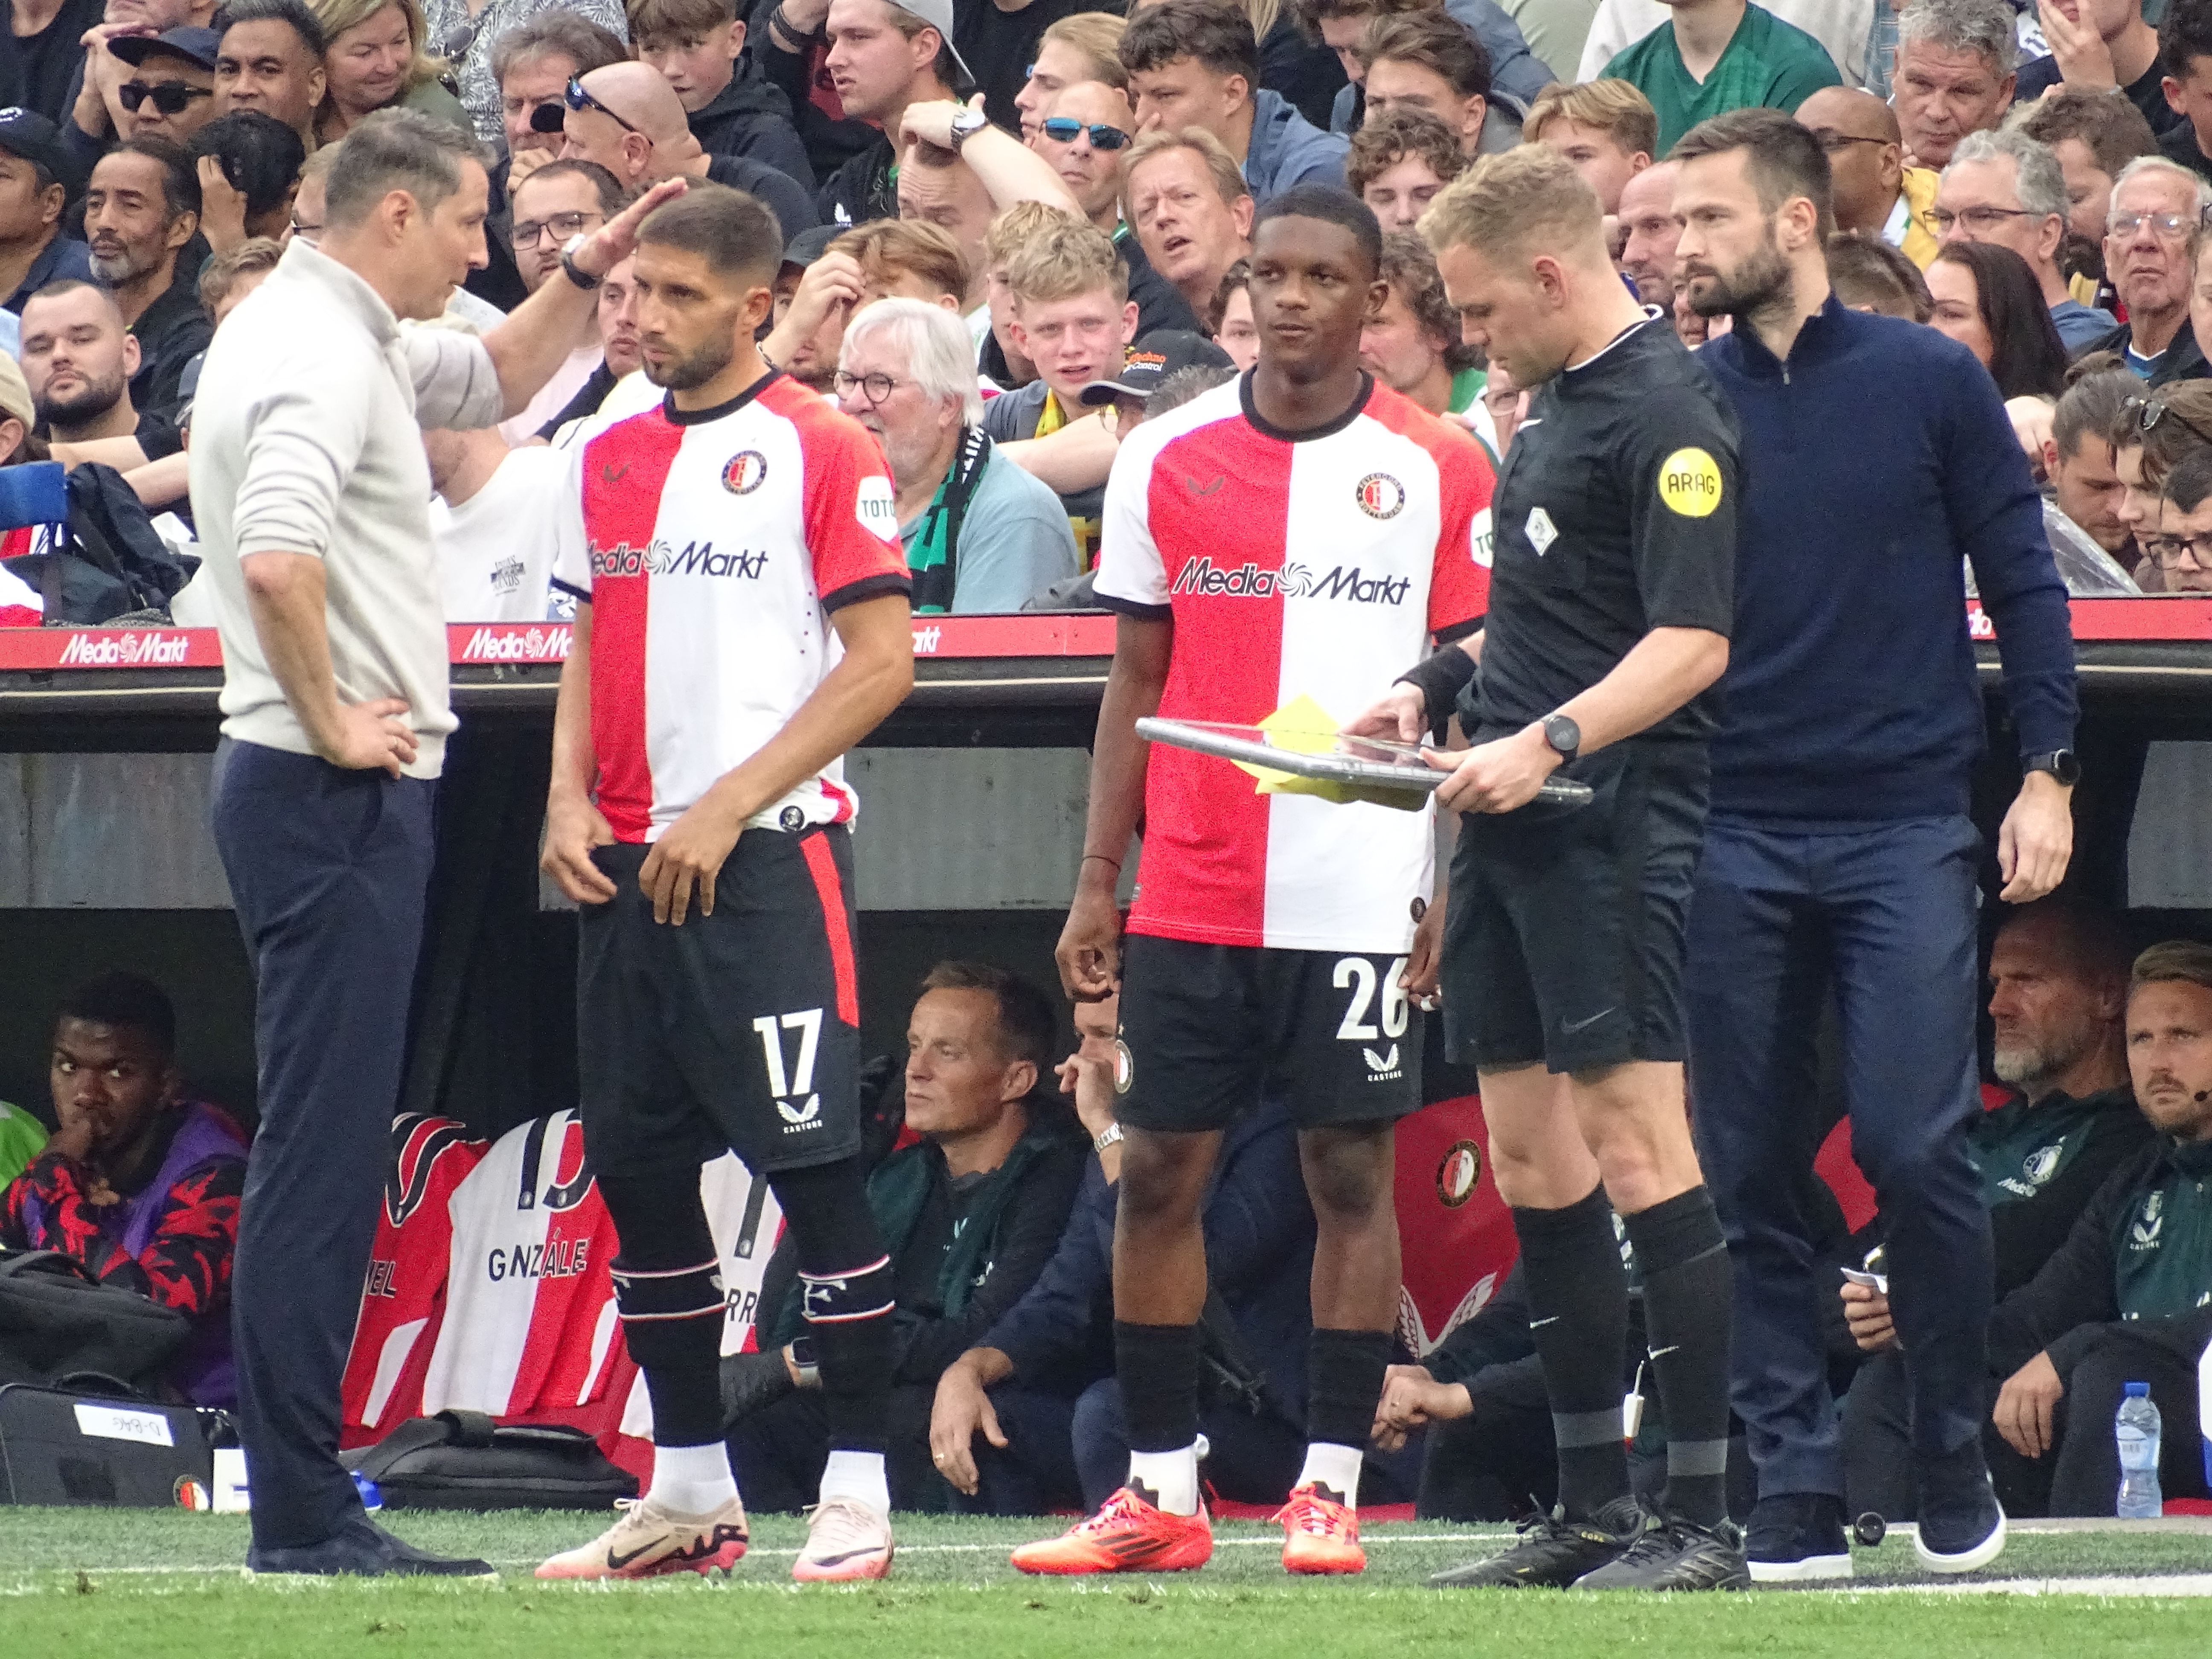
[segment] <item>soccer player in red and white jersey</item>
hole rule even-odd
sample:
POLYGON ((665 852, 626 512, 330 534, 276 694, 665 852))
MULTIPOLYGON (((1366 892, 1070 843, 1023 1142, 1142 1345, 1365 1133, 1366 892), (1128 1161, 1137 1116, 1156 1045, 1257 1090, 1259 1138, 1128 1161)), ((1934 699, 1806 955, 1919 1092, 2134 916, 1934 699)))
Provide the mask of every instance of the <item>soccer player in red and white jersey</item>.
POLYGON ((1305 698, 1337 720, 1360 712, 1436 640, 1456 641, 1478 629, 1486 605, 1491 469, 1478 444, 1359 370, 1362 321, 1382 301, 1380 229, 1371 211, 1341 190, 1300 185, 1263 208, 1254 228, 1250 291, 1261 350, 1254 370, 1134 431, 1119 451, 1108 488, 1097 595, 1120 614, 1115 658, 1097 726, 1085 857, 1058 957, 1069 994, 1096 1001, 1121 976, 1124 1151, 1114 1274, 1117 1376, 1131 1454, 1129 1480, 1093 1518, 1013 1555, 1024 1571, 1060 1573, 1194 1568, 1210 1558, 1212 1538, 1198 1490, 1198 1319, 1207 1293, 1200 1208, 1224 1128, 1272 1086, 1290 1098, 1318 1228, 1308 1373, 1309 1455, 1283 1512, 1285 1566, 1300 1573, 1360 1571, 1355 1504, 1363 1453, 1382 1388, 1401 1277, 1393 1194, 1393 1124, 1418 1106, 1420 1029, 1405 988, 1418 900, 1427 894, 1432 859, 1431 813, 1255 791, 1250 777, 1220 761, 1139 741, 1133 722, 1147 714, 1249 724, 1305 698), (1115 880, 1140 817, 1146 837, 1139 897, 1119 947, 1115 880))
POLYGON ((580 449, 554 577, 580 601, 557 705, 544 867, 582 908, 579 951, 580 1101, 587 1152, 621 1243, 612 1273, 629 1352, 647 1376, 657 1455, 650 1490, 599 1539, 543 1565, 544 1577, 611 1577, 732 1566, 748 1535, 723 1442, 718 1364, 725 1300, 700 1188, 701 1164, 731 1150, 770 1182, 795 1238, 811 1336, 794 1345, 793 1381, 823 1389, 831 1446, 796 1579, 880 1578, 893 1553, 884 1462, 891 1350, 892 1278, 859 1164, 859 1019, 848 827, 858 807, 840 757, 896 706, 912 684, 908 579, 886 466, 867 431, 761 361, 753 337, 769 313, 782 241, 770 212, 742 192, 696 185, 641 223, 634 274, 643 368, 668 393, 661 407, 615 424, 580 449))

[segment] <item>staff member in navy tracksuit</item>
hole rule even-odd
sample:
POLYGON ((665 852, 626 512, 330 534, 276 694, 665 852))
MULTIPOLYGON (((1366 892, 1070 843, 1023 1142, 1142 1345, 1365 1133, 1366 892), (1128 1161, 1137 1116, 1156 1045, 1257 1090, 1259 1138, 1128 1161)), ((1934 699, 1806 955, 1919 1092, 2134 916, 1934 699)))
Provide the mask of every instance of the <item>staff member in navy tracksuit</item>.
POLYGON ((1990 378, 1966 351, 1929 330, 1845 309, 1829 292, 1822 248, 1830 225, 1828 162, 1809 131, 1776 111, 1746 109, 1702 124, 1675 147, 1685 165, 1674 200, 1692 307, 1737 325, 1699 354, 1735 407, 1744 434, 1736 622, 1712 759, 1711 811, 1688 926, 1691 1074, 1696 1132, 1735 1263, 1734 1407, 1746 1424, 1761 1490, 1746 1549, 1755 1579, 1846 1577, 1842 1467, 1819 1320, 1833 1285, 1815 1280, 1807 1224, 1782 1173, 1814 1156, 1813 1037, 1826 988, 1838 993, 1854 1149, 1887 1217, 1890 1294, 1911 1386, 1920 1483, 1918 1554, 1935 1571, 1971 1571, 2002 1548, 2004 1519, 1989 1486, 1978 1433, 1992 1273, 1990 1222, 1965 1131, 1978 1106, 1975 1050, 1977 832, 1967 814, 1969 777, 1984 737, 1964 604, 1962 562, 1970 562, 1997 634, 2025 781, 1999 834, 2004 900, 2026 902, 2056 888, 2069 864, 2075 693, 2069 617, 2028 471, 1990 378))

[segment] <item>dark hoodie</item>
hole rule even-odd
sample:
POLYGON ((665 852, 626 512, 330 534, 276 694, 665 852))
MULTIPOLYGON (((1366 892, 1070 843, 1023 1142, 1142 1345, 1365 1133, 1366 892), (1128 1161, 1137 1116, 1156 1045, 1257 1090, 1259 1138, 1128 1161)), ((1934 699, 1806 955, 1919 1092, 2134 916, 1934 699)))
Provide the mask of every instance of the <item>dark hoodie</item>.
POLYGON ((794 126, 790 101, 781 88, 756 74, 736 76, 712 101, 688 116, 690 132, 707 153, 748 157, 784 173, 811 194, 816 189, 817 179, 794 126))

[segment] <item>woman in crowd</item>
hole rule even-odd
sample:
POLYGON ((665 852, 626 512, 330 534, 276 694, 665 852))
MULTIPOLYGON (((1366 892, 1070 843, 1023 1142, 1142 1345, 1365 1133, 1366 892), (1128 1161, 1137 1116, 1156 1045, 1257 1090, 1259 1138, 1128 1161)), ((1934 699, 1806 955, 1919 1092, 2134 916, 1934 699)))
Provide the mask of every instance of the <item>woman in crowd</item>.
POLYGON ((373 111, 398 104, 413 108, 440 120, 467 130, 470 120, 459 99, 441 83, 447 66, 428 52, 427 20, 416 0, 309 0, 330 40, 325 59, 326 93, 315 118, 318 143, 332 143, 373 111))
POLYGON ((2004 398, 2037 396, 2055 398, 2064 390, 2067 356, 2029 265, 2010 249, 1984 243, 1946 243, 1924 275, 1934 307, 1931 325, 1966 346, 1990 373, 2004 398))

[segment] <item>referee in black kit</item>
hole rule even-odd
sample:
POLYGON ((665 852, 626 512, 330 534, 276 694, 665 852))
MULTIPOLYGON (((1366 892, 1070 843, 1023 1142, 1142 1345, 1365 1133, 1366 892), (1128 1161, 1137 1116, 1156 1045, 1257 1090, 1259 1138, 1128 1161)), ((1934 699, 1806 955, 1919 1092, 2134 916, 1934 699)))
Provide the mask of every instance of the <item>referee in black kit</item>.
POLYGON ((1490 616, 1477 653, 1451 647, 1425 662, 1359 726, 1410 737, 1456 708, 1474 741, 1437 798, 1464 814, 1451 876, 1441 984, 1453 1058, 1475 1062, 1500 1191, 1512 1208, 1559 1449, 1559 1505, 1502 1555, 1440 1575, 1437 1583, 1671 1589, 1747 1586, 1741 1537, 1726 1516, 1729 1276, 1722 1233, 1692 1146, 1684 1105, 1683 929, 1705 819, 1713 685, 1726 667, 1733 605, 1738 432, 1719 391, 1661 318, 1641 309, 1613 270, 1596 194, 1556 152, 1530 145, 1485 161, 1440 194, 1422 222, 1468 339, 1536 394, 1499 474, 1490 616), (1629 1308, 1615 1212, 1644 1274, 1647 1333, 1668 1443, 1667 1489, 1648 1512, 1629 1494, 1621 1389, 1629 1308), (1579 809, 1535 802, 1544 779, 1561 769, 1596 793, 1579 809))

